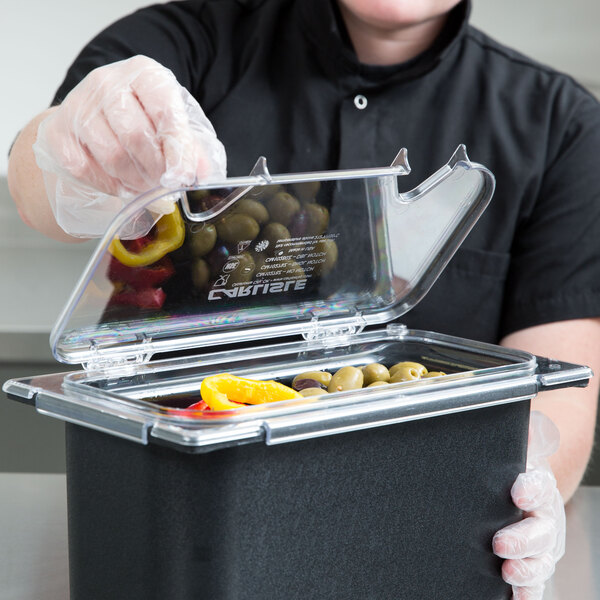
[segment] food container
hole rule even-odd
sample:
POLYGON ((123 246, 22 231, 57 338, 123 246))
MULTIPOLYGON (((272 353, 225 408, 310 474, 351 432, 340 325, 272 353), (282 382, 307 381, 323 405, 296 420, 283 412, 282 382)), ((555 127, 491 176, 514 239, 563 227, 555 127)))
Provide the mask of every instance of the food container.
POLYGON ((553 361, 519 351, 425 331, 408 330, 398 319, 424 296, 489 202, 495 188, 493 175, 459 148, 449 162, 412 191, 398 192, 398 177, 410 172, 404 149, 388 168, 271 176, 261 158, 249 177, 211 183, 193 190, 158 190, 136 199, 111 223, 50 337, 54 355, 60 361, 85 366, 82 371, 7 381, 3 388, 8 396, 66 422, 71 598, 76 599, 253 599, 445 598, 509 599, 511 590, 500 578, 500 561, 491 553, 491 539, 496 530, 521 518, 510 499, 510 486, 525 466, 530 399, 542 390, 588 383, 589 368, 553 361), (389 366, 403 360, 417 361, 443 376, 218 411, 189 409, 200 397, 200 383, 210 374, 224 373, 288 383, 300 372, 379 363, 389 366), (177 202, 176 210, 152 227, 157 203, 177 202), (151 255, 161 243, 170 250, 164 258, 151 255), (184 244, 172 243, 181 233, 184 244))

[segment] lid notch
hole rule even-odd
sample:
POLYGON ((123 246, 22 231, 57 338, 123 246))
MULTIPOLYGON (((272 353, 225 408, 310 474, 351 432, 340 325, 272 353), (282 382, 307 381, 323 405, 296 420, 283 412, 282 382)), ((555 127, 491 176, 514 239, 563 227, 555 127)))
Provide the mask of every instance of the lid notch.
POLYGON ((466 147, 464 144, 460 144, 455 151, 448 163, 448 167, 452 168, 456 165, 461 162, 466 163, 470 165, 471 163, 469 158, 467 154, 466 147))
POLYGON ((401 148, 393 160, 390 166, 392 168, 396 168, 400 167, 404 175, 410 173, 411 169, 408 160, 408 153, 406 148, 401 148))

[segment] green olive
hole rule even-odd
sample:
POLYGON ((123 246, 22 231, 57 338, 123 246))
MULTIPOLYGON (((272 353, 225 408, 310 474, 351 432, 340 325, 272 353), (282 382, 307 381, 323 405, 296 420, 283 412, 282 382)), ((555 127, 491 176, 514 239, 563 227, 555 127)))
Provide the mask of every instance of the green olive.
POLYGON ((316 396, 321 395, 328 394, 328 391, 324 389, 316 387, 312 387, 310 388, 306 388, 302 390, 299 391, 300 394, 305 397, 312 396, 316 396))
POLYGON ((422 378, 430 378, 442 376, 445 376, 446 374, 445 372, 437 371, 430 371, 423 375, 422 374, 422 378))
POLYGON ((251 217, 260 225, 266 224, 269 219, 269 214, 265 206, 256 200, 246 197, 244 197, 233 206, 232 212, 245 214, 251 217))
POLYGON ((195 257, 199 257, 204 256, 212 250, 216 242, 217 236, 217 231, 214 225, 205 223, 201 225, 198 229, 193 228, 188 238, 188 243, 191 254, 195 257))
POLYGON ((259 273, 261 270, 265 262, 267 257, 268 256, 263 253, 259 253, 259 254, 254 253, 253 255, 253 259, 255 264, 255 274, 259 273))
POLYGON ((260 240, 257 246, 259 246, 261 242, 268 242, 264 250, 265 252, 272 253, 278 241, 290 239, 291 237, 289 230, 283 225, 280 223, 271 222, 264 226, 261 233, 260 240))
POLYGON ((395 383, 399 382, 417 380, 426 375, 427 369, 422 365, 418 363, 408 362, 400 363, 393 366, 390 370, 391 377, 390 379, 390 383, 395 383))
POLYGON ((314 267, 314 273, 318 276, 323 276, 328 274, 332 270, 336 263, 338 258, 338 248, 336 243, 334 240, 327 238, 322 238, 317 241, 312 252, 315 256, 315 260, 320 260, 314 267))
POLYGON ((328 386, 331 381, 332 377, 331 373, 324 371, 310 371, 301 373, 295 376, 292 382, 292 386, 295 390, 294 385, 298 380, 307 379, 311 379, 316 381, 324 386, 328 386))
POLYGON ((304 182, 292 183, 290 187, 299 200, 303 202, 314 202, 316 196, 320 189, 320 182, 316 181, 312 182, 304 182))
POLYGON ((313 236, 322 235, 326 231, 329 224, 329 211, 322 205, 314 203, 315 204, 306 204, 304 209, 306 212, 307 223, 305 233, 306 236, 313 236))
POLYGON ((292 221, 297 212, 300 210, 300 202, 293 196, 286 192, 279 192, 265 202, 269 214, 272 221, 282 224, 287 227, 292 221))
POLYGON ((202 289, 206 287, 210 279, 210 269, 206 261, 202 258, 198 258, 193 261, 191 268, 191 272, 192 280, 194 287, 198 289, 202 289))
POLYGON ((247 196, 255 199, 264 200, 271 197, 277 193, 283 190, 283 186, 279 184, 273 184, 275 185, 257 186, 253 187, 247 194, 247 196))
POLYGON ((269 263, 265 264, 265 261, 261 261, 260 268, 254 271, 258 274, 260 271, 260 278, 269 279, 274 278, 285 281, 290 280, 297 280, 306 279, 306 275, 304 270, 299 263, 292 259, 288 258, 284 258, 284 259, 275 263, 269 263))
POLYGON ((358 368, 350 366, 340 368, 333 376, 328 386, 328 392, 336 392, 363 388, 363 372, 358 368))
POLYGON ((415 369, 418 374, 418 377, 423 377, 427 372, 426 367, 420 363, 409 361, 403 361, 393 365, 393 366, 389 368, 390 375, 393 376, 398 369, 403 368, 411 368, 415 369))
POLYGON ((288 279, 305 279, 306 275, 304 270, 299 263, 292 259, 290 259, 282 263, 282 268, 283 272, 282 277, 287 280, 288 279))
POLYGON ((232 213, 224 218, 216 224, 217 234, 224 242, 231 243, 236 243, 242 241, 252 240, 258 236, 260 228, 256 220, 248 215, 241 213, 232 213))
POLYGON ((246 283, 252 280, 252 277, 255 271, 255 263, 253 258, 249 252, 244 252, 238 255, 231 256, 222 268, 222 272, 229 275, 227 282, 228 287, 236 283, 246 283))
POLYGON ((375 381, 366 386, 367 388, 389 385, 389 382, 385 381, 382 381, 378 380, 380 381, 375 381))
POLYGON ((363 385, 368 386, 375 382, 389 382, 390 378, 390 374, 387 368, 383 365, 379 363, 371 363, 362 368, 364 379, 363 385))
POLYGON ((210 194, 209 190, 205 189, 199 190, 191 190, 186 192, 188 199, 193 202, 199 202, 207 198, 210 194))

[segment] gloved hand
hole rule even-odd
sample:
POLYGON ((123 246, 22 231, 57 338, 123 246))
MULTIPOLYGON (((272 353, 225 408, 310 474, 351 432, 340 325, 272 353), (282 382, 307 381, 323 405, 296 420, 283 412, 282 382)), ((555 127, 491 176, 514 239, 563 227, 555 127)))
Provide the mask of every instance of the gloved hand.
MULTIPOLYGON (((68 234, 80 237, 101 236, 110 222, 129 200, 157 186, 168 188, 191 186, 200 181, 225 178, 226 164, 225 151, 211 124, 194 98, 177 81, 172 72, 146 56, 135 57, 98 68, 88 74, 67 96, 61 105, 40 123, 34 150, 37 163, 44 173, 45 187, 57 222, 68 234)), ((152 209, 164 213, 172 212, 174 206, 171 202, 152 209)), ((146 231, 129 231, 129 238, 144 235, 146 231)))
POLYGON ((512 499, 516 506, 524 511, 524 519, 506 527, 496 533, 493 539, 493 553, 505 559, 502 569, 502 575, 505 581, 513 586, 513 600, 542 600, 545 583, 553 574, 556 562, 564 555, 566 530, 564 505, 547 458, 559 448, 559 431, 551 420, 540 412, 535 411, 531 413, 527 465, 526 471, 518 476, 511 490, 512 499))

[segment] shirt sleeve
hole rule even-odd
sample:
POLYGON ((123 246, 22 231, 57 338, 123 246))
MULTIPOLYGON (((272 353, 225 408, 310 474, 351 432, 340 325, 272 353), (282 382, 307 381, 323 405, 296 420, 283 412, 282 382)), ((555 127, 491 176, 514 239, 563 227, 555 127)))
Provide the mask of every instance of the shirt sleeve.
POLYGON ((203 2, 175 2, 155 5, 141 9, 115 22, 100 33, 85 46, 68 70, 65 78, 55 94, 52 105, 60 104, 66 96, 89 72, 98 67, 140 54, 152 58, 171 70, 181 85, 194 94, 197 82, 201 80, 203 72, 210 63, 213 51, 209 36, 202 22, 203 2))
POLYGON ((597 100, 567 78, 555 98, 550 125, 550 136, 548 146, 539 150, 546 153, 545 169, 536 199, 531 209, 519 224, 511 251, 511 262, 506 286, 501 329, 504 335, 524 328, 551 322, 600 316, 600 105, 597 100))

